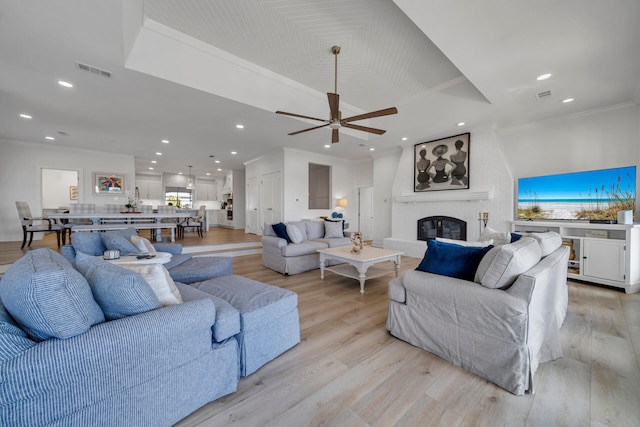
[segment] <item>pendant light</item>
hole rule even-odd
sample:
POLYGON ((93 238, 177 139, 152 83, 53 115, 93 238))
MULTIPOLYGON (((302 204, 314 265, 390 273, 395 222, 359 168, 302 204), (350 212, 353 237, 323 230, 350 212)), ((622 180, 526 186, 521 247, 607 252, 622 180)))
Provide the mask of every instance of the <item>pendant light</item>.
POLYGON ((191 173, 192 168, 191 164, 189 167, 189 174, 187 186, 188 189, 193 189, 193 181, 191 173))

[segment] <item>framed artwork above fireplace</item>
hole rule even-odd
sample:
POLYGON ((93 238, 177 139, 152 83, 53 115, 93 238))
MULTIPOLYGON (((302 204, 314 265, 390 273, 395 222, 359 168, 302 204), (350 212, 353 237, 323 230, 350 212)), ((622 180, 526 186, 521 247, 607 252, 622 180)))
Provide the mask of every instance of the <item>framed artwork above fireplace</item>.
POLYGON ((445 138, 421 143, 414 145, 414 192, 422 192, 444 190, 469 189, 469 180, 470 132, 445 138))

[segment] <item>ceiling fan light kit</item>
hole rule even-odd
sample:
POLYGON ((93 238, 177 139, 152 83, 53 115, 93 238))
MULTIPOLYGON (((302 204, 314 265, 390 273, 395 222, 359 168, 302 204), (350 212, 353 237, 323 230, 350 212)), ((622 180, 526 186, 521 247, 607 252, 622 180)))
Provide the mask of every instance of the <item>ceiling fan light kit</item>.
POLYGON ((329 120, 280 111, 276 111, 277 114, 323 122, 323 124, 309 128, 289 133, 288 135, 296 135, 305 132, 321 128, 328 127, 332 130, 332 143, 339 143, 339 129, 342 127, 375 134, 380 135, 384 134, 386 130, 379 129, 353 124, 351 122, 389 115, 397 114, 397 108, 393 107, 362 114, 343 119, 339 107, 339 95, 337 92, 337 58, 340 51, 340 46, 333 46, 331 50, 335 57, 334 76, 334 93, 327 93, 330 112, 330 116, 329 120))

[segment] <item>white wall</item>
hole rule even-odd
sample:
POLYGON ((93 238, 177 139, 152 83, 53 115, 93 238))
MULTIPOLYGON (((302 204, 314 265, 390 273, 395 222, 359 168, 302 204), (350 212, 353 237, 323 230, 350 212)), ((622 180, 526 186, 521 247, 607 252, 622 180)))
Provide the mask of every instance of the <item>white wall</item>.
MULTIPOLYGON (((94 194, 92 190, 92 172, 118 173, 125 175, 125 185, 133 189, 135 185, 135 164, 133 156, 70 148, 44 144, 37 144, 4 140, 0 140, 0 241, 22 241, 22 232, 14 201, 25 201, 29 203, 33 215, 40 216, 42 211, 40 168, 79 170, 79 203, 94 203, 98 206, 114 203, 126 203, 126 197, 94 194)), ((42 238, 36 234, 34 239, 42 238)))
POLYGON ((500 145, 511 166, 512 173, 515 178, 636 165, 640 164, 640 106, 620 105, 611 107, 519 126, 499 129, 500 145))
MULTIPOLYGON (((493 189, 494 196, 492 200, 456 201, 437 201, 406 203, 392 201, 392 215, 391 236, 382 236, 415 241, 417 237, 417 220, 427 216, 442 215, 458 218, 467 222, 467 240, 474 240, 479 236, 478 212, 489 212, 489 225, 497 230, 508 231, 510 226, 507 222, 512 217, 514 193, 513 188, 513 180, 506 162, 501 152, 497 137, 491 126, 486 126, 471 129, 469 157, 470 190, 479 189, 493 189)), ((395 176, 391 196, 414 193, 413 184, 414 144, 403 147, 395 176)), ((431 138, 425 138, 423 142, 448 136, 442 135, 431 138)))
POLYGON ((335 206, 338 198, 346 198, 350 204, 345 209, 344 215, 348 220, 356 214, 356 198, 357 193, 353 185, 352 162, 341 158, 286 148, 284 152, 284 172, 283 176, 284 190, 283 194, 284 216, 284 221, 294 221, 306 218, 317 218, 323 215, 329 215, 335 206), (325 210, 308 210, 308 186, 309 180, 308 171, 309 163, 313 163, 331 166, 332 196, 332 208, 325 210))
POLYGON ((392 235, 392 214, 393 194, 392 189, 394 184, 394 180, 402 152, 398 147, 387 151, 375 154, 373 158, 373 192, 374 190, 373 203, 374 208, 373 217, 373 246, 383 246, 383 239, 392 235))
MULTIPOLYGON (((377 154, 374 158, 375 215, 374 244, 380 244, 385 237, 414 240, 416 236, 416 219, 431 215, 449 215, 468 221, 468 239, 476 238, 479 232, 478 212, 490 212, 489 227, 505 231, 509 230, 509 221, 514 219, 515 178, 625 166, 640 166, 640 106, 627 104, 506 128, 494 128, 486 126, 471 129, 470 166, 470 179, 471 189, 478 185, 491 187, 494 193, 493 200, 483 201, 400 203, 392 201, 393 196, 413 193, 413 144, 404 147, 400 156, 393 152, 377 154), (385 197, 391 205, 389 222, 385 224, 385 215, 389 211, 385 197), (384 188, 389 181, 394 182, 390 189, 384 188), (397 161, 397 172, 393 169, 397 161)), ((449 135, 437 135, 421 139, 426 141, 449 135)), ((640 172, 637 185, 640 190, 640 172)))

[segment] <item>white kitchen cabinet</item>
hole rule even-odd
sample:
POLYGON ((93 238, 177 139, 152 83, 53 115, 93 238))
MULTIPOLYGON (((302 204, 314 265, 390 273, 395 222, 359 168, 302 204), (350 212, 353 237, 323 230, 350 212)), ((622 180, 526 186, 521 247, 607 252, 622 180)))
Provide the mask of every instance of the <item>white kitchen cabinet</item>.
POLYGON ((161 176, 149 175, 136 175, 136 186, 139 192, 139 198, 144 201, 145 200, 164 200, 163 191, 162 180, 161 176))
POLYGON ((574 259, 569 261, 568 270, 569 278, 621 288, 627 293, 640 292, 640 224, 594 224, 586 222, 534 221, 514 221, 511 228, 515 232, 535 232, 554 231, 558 232, 566 243, 572 247, 575 254, 574 259))

